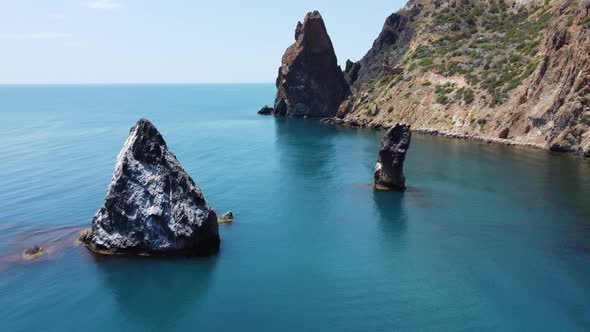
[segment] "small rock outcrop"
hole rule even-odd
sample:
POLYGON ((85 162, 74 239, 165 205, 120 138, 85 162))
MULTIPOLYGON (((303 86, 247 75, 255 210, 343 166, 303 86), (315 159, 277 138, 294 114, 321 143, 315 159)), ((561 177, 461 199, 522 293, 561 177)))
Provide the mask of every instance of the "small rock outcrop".
POLYGON ((374 184, 376 189, 383 190, 396 190, 403 191, 406 189, 405 182, 405 177, 403 173, 403 166, 405 159, 406 153, 410 145, 411 135, 410 126, 403 124, 396 124, 387 131, 383 139, 382 145, 378 155, 378 159, 374 173, 374 184))
POLYGON ((129 136, 117 158, 112 180, 103 205, 93 218, 91 231, 81 239, 93 252, 113 254, 170 255, 185 255, 189 256, 210 254, 218 251, 220 242, 218 231, 217 216, 208 204, 199 188, 182 167, 174 155, 167 146, 162 136, 153 124, 147 120, 142 119, 131 128, 129 136))
POLYGON ((45 252, 45 249, 37 245, 34 245, 34 246, 25 250, 23 254, 24 258, 29 259, 33 259, 41 255, 45 252))
POLYGON ((270 107, 267 105, 263 107, 256 113, 263 115, 270 115, 274 113, 274 108, 270 107))
POLYGON ((25 254, 30 255, 38 254, 39 253, 43 251, 44 250, 40 247, 36 245, 34 245, 34 246, 25 250, 25 254))
POLYGON ((277 92, 274 107, 274 114, 292 116, 330 117, 335 115, 342 101, 349 95, 350 91, 341 69, 338 65, 334 49, 323 20, 319 12, 315 11, 307 14, 303 23, 298 22, 295 34, 295 42, 287 49, 282 58, 282 65, 279 69, 278 77, 276 82, 277 92))
POLYGON ((218 218, 218 222, 223 223, 233 222, 234 218, 233 212, 229 211, 225 213, 220 217, 218 218))

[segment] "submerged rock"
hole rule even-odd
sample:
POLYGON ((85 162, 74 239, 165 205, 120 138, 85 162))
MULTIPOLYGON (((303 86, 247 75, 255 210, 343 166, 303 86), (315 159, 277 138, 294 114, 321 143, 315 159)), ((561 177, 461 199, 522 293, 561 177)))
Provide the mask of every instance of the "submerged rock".
POLYGON ((267 105, 263 107, 256 113, 263 115, 270 115, 274 113, 274 108, 270 107, 267 105))
POLYGON ((219 218, 218 217, 218 222, 225 223, 229 222, 233 222, 234 218, 233 213, 230 211, 229 211, 225 213, 219 218))
POLYGON ((276 82, 277 92, 274 108, 276 115, 322 117, 335 116, 340 104, 349 94, 349 88, 342 71, 338 64, 334 49, 323 20, 319 12, 315 11, 307 14, 303 23, 299 22, 295 32, 295 42, 284 53, 276 82))
POLYGON ((34 247, 29 248, 24 251, 24 257, 28 259, 32 259, 37 257, 43 254, 45 250, 41 247, 37 245, 32 246, 34 247))
POLYGON ((329 117, 327 118, 322 118, 320 121, 324 123, 331 124, 342 124, 345 122, 341 119, 336 117, 329 117))
POLYGON ((38 253, 44 250, 40 247, 36 245, 32 247, 25 250, 25 254, 29 255, 33 255, 38 253))
POLYGON ((117 158, 112 180, 103 205, 93 218, 91 231, 80 239, 94 252, 113 254, 137 254, 160 255, 176 254, 185 255, 200 255, 213 253, 218 250, 220 242, 218 231, 217 216, 208 204, 199 188, 182 167, 174 155, 169 149, 160 133, 150 121, 142 119, 131 128, 129 136, 117 158))
POLYGON ((405 184, 405 177, 403 173, 403 166, 407 150, 410 146, 411 136, 410 126, 403 124, 396 124, 386 132, 383 140, 382 145, 378 155, 378 160, 375 168, 374 177, 374 184, 376 189, 388 190, 389 189, 404 191, 406 189, 405 184))

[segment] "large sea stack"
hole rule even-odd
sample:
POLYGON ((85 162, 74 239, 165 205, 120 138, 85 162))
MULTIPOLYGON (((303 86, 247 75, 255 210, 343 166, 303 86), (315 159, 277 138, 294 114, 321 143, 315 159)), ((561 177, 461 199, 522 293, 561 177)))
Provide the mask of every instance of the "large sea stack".
POLYGON ((405 177, 403 173, 403 166, 405 159, 406 153, 410 145, 411 135, 410 126, 403 124, 396 124, 386 132, 383 140, 382 145, 378 155, 378 160, 375 169, 374 176, 376 189, 385 190, 396 190, 403 191, 406 189, 405 182, 405 177))
POLYGON ((306 14, 303 24, 298 22, 295 33, 295 42, 287 49, 282 58, 282 65, 279 69, 278 77, 276 83, 278 89, 274 107, 274 114, 293 116, 330 117, 335 116, 340 104, 349 94, 349 88, 342 71, 338 64, 334 49, 323 20, 319 12, 315 11, 306 14))
POLYGON ((173 255, 184 255, 189 256, 210 254, 218 251, 220 243, 217 218, 215 213, 208 204, 199 188, 182 167, 174 155, 167 146, 162 136, 153 124, 147 120, 142 119, 130 129, 129 136, 117 158, 112 180, 103 205, 93 218, 91 231, 82 239, 91 250, 101 253, 120 254, 173 255))

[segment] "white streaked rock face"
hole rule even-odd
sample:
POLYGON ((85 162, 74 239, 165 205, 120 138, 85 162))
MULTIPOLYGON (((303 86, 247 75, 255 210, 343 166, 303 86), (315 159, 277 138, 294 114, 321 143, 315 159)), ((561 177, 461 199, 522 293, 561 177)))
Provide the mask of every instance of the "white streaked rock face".
POLYGON ((216 214, 207 203, 200 189, 182 167, 174 155, 168 148, 162 136, 151 122, 142 118, 136 125, 131 128, 129 136, 117 158, 112 180, 104 203, 93 219, 91 232, 83 240, 89 248, 95 251, 112 253, 165 255, 166 254, 199 255, 216 252, 219 247, 218 223, 216 214))

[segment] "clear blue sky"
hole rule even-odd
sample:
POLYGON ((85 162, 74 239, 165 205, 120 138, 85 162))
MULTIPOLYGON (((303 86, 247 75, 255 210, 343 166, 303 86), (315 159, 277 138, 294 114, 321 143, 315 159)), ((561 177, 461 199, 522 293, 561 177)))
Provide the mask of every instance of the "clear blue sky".
POLYGON ((199 0, 0 0, 0 84, 53 83, 169 83, 274 82, 282 53, 292 43, 296 22, 303 19, 306 12, 316 9, 320 11, 325 21, 340 63, 344 64, 347 59, 358 60, 367 51, 378 34, 386 17, 403 6, 406 0, 380 0, 358 1, 326 0, 322 1, 220 0, 207 1, 199 0))

